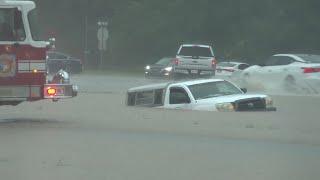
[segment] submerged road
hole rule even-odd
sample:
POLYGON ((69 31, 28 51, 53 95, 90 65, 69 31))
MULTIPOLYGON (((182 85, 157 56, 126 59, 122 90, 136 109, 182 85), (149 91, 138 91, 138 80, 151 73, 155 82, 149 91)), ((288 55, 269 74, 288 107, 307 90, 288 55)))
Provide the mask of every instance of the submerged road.
POLYGON ((212 179, 234 179, 241 180, 256 179, 291 180, 318 180, 320 176, 320 122, 319 118, 320 96, 282 95, 272 93, 278 112, 230 113, 178 111, 158 109, 134 108, 126 107, 124 103, 126 90, 131 87, 150 83, 161 82, 163 80, 146 80, 139 76, 111 75, 80 75, 73 78, 74 82, 80 86, 80 93, 77 98, 65 100, 55 103, 44 101, 29 103, 24 103, 16 107, 6 106, 0 107, 0 169, 1 179, 12 180, 57 180, 61 179, 76 180, 88 179, 101 180, 109 179, 114 180, 128 179, 132 180, 167 179, 177 180, 212 179))

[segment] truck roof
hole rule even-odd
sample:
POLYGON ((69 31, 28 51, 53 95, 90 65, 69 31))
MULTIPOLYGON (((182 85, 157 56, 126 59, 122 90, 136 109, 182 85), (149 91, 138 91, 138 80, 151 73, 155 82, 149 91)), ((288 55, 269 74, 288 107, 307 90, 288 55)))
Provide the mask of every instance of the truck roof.
POLYGON ((182 82, 169 83, 172 85, 183 85, 188 86, 198 84, 213 82, 215 82, 226 81, 222 79, 199 79, 197 80, 181 81, 182 82))
POLYGON ((226 81, 222 79, 204 79, 202 80, 195 80, 185 81, 175 82, 161 83, 153 84, 142 86, 131 88, 127 91, 130 93, 131 92, 150 91, 158 89, 165 89, 167 86, 172 85, 181 85, 188 86, 192 85, 206 83, 211 82, 215 82, 226 81))
POLYGON ((133 92, 146 91, 158 89, 163 89, 167 87, 170 83, 160 83, 156 84, 153 84, 142 86, 131 88, 127 91, 129 92, 133 92))
POLYGON ((205 44, 183 44, 180 46, 187 47, 194 47, 192 46, 204 47, 208 48, 212 46, 205 44))

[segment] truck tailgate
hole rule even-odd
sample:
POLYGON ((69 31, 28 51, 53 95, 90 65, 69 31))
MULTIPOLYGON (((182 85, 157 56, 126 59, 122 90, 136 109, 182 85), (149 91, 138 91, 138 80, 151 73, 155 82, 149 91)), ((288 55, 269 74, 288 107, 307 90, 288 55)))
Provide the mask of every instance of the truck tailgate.
POLYGON ((211 56, 210 58, 206 57, 193 58, 191 57, 178 57, 178 62, 175 67, 176 69, 180 69, 197 70, 213 70, 213 69, 212 65, 213 59, 211 56))

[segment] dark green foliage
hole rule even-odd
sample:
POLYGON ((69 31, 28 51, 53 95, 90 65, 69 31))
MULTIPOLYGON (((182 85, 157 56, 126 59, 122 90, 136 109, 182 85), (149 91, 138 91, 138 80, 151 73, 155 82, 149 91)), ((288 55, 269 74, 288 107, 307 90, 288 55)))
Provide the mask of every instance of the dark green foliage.
POLYGON ((48 37, 50 31, 54 31, 59 49, 82 56, 85 45, 85 17, 88 16, 88 47, 91 51, 91 59, 96 58, 97 41, 96 34, 97 27, 96 23, 100 16, 109 19, 111 32, 109 57, 106 63, 123 64, 141 64, 153 61, 158 58, 164 56, 174 55, 180 43, 187 42, 201 42, 214 44, 217 57, 222 57, 244 59, 248 61, 259 63, 263 57, 276 53, 299 52, 311 52, 318 53, 320 49, 320 42, 319 38, 320 30, 319 12, 320 0, 243 0, 239 1, 231 0, 115 0, 37 0, 41 17, 41 22, 48 37))

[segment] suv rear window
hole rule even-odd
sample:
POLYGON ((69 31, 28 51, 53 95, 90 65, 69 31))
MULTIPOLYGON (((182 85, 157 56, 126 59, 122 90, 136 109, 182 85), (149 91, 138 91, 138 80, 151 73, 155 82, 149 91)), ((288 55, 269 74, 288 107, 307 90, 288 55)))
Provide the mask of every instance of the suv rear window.
POLYGON ((213 55, 209 47, 193 46, 183 46, 178 54, 179 55, 183 56, 202 57, 213 57, 213 55))

